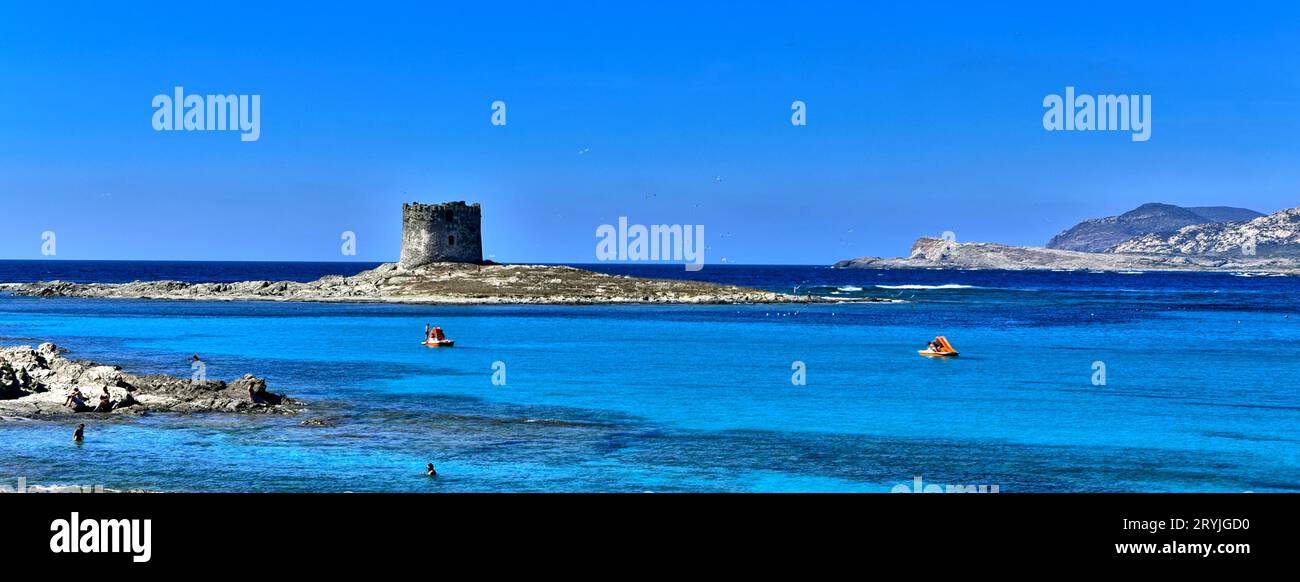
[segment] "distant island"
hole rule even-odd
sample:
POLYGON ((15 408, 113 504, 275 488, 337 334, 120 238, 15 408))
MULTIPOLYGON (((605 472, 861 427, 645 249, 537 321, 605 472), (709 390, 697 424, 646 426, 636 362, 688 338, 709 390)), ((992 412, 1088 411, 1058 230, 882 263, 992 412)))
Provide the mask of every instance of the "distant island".
POLYGON ((1230 271, 1300 273, 1300 206, 1265 215, 1246 209, 1227 207, 1207 207, 1189 208, 1152 203, 1117 216, 1087 220, 1054 237, 1045 247, 1025 247, 991 243, 964 243, 933 237, 922 237, 916 241, 907 257, 893 258, 865 257, 841 261, 832 265, 837 268, 922 268, 1040 270, 1085 270, 1108 271, 1147 270, 1230 271))
POLYGON ((232 283, 195 283, 176 281, 139 281, 122 284, 50 282, 0 284, 0 290, 22 296, 198 300, 409 303, 420 304, 604 304, 627 303, 704 304, 813 302, 827 299, 696 281, 662 280, 604 274, 566 266, 496 264, 482 259, 481 205, 462 202, 439 204, 403 204, 401 259, 349 277, 329 276, 310 282, 274 281, 251 281, 232 283))
POLYGON ((666 304, 776 303, 818 301, 817 297, 791 295, 735 286, 691 281, 650 279, 597 273, 568 266, 473 264, 445 262, 406 268, 391 262, 349 277, 329 276, 312 282, 270 281, 251 281, 232 283, 194 283, 175 281, 140 281, 122 284, 76 283, 59 281, 0 285, 0 289, 20 296, 193 300, 440 304, 571 304, 659 303, 666 304))

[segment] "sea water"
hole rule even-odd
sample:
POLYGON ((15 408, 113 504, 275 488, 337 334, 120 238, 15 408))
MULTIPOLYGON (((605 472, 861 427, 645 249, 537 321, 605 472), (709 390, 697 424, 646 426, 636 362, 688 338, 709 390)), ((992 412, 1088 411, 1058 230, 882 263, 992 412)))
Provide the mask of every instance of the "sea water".
MULTIPOLYGON (((12 488, 21 476, 31 485, 101 485, 107 488, 182 491, 886 491, 921 478, 925 484, 997 486, 999 491, 1300 491, 1300 278, 1224 274, 837 270, 823 267, 711 266, 693 274, 676 267, 596 265, 603 272, 724 282, 839 299, 882 298, 893 302, 714 306, 423 306, 0 297, 0 346, 54 342, 71 350, 69 357, 118 364, 130 372, 191 376, 190 356, 200 355, 209 378, 232 380, 247 372, 268 378, 269 388, 309 402, 297 416, 211 414, 0 421, 0 482, 12 488), (922 358, 916 352, 941 333, 962 353, 951 359, 922 358), (443 327, 457 347, 433 350, 420 345, 426 322, 443 327), (72 427, 86 421, 86 443, 71 443, 72 427), (437 479, 422 474, 430 461, 438 467, 437 479)), ((85 263, 0 261, 0 280, 271 279, 309 280, 327 274, 351 274, 374 265, 255 263, 85 263)))

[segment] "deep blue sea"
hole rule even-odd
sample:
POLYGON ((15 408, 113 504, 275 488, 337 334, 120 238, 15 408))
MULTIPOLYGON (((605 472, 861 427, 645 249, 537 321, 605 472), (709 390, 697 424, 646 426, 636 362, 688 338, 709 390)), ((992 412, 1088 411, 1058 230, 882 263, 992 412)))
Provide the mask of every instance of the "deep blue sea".
MULTIPOLYGON (((897 485, 996 485, 1001 492, 1132 491, 1298 491, 1300 483, 1300 278, 1224 274, 838 270, 807 266, 709 266, 696 274, 671 266, 589 265, 593 270, 647 276, 699 279, 840 298, 883 297, 900 302, 775 306, 421 306, 0 298, 0 345, 58 342, 75 357, 122 365, 128 372, 190 375, 189 355, 200 354, 210 377, 230 380, 248 372, 267 377, 272 389, 309 401, 309 411, 298 417, 206 415, 89 420, 85 444, 71 444, 71 421, 0 420, 0 485, 88 485, 171 491, 889 491, 897 485), (915 354, 935 334, 946 334, 962 355, 936 361, 915 354), (442 326, 457 347, 431 350, 419 344, 426 322, 442 326), (491 382, 497 361, 505 366, 505 386, 491 382), (423 476, 427 462, 435 462, 442 476, 423 476), (797 367, 805 371, 806 384, 791 383, 797 367), (325 427, 301 425, 308 418, 324 419, 325 427)), ((156 279, 223 281, 258 279, 312 280, 326 274, 353 274, 374 264, 0 261, 0 281, 63 280, 113 282, 156 279)))

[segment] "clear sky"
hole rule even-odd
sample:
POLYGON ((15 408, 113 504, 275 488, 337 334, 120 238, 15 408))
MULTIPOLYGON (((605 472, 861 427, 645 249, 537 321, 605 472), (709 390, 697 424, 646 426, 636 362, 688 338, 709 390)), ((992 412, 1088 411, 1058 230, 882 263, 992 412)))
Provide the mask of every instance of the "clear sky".
POLYGON ((1039 245, 1080 219, 1118 213, 1150 200, 1189 205, 1238 205, 1269 212, 1300 203, 1300 9, 1293 3, 1230 2, 1208 7, 1136 2, 928 4, 925 8, 873 2, 574 2, 330 3, 5 3, 0 16, 0 258, 41 258, 41 233, 55 231, 59 259, 395 260, 399 249, 401 201, 476 200, 484 205, 485 253, 503 262, 593 262, 597 227, 626 215, 632 223, 703 224, 709 262, 823 264, 860 255, 904 255, 917 236, 952 230, 960 240, 1039 245), (179 85, 194 93, 261 94, 261 139, 245 143, 233 132, 154 132, 152 98, 179 85), (1151 94, 1152 138, 1139 144, 1120 132, 1046 132, 1042 100, 1068 86, 1082 93, 1151 94), (790 105, 796 99, 807 103, 807 126, 792 126, 790 105), (357 256, 340 255, 342 231, 357 233, 357 256), (507 103, 507 125, 490 124, 495 99, 507 103))

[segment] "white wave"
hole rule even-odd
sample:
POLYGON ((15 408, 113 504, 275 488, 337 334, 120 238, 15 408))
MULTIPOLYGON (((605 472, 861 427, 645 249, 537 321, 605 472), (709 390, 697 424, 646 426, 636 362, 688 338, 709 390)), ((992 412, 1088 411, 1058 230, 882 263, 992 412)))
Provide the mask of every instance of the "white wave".
POLYGON ((7 485, 0 485, 0 494, 30 493, 120 493, 124 490, 106 488, 98 485, 27 485, 19 484, 19 487, 12 488, 7 485))
POLYGON ((905 285, 876 285, 876 288, 898 290, 938 290, 961 289, 969 289, 976 288, 976 286, 955 284, 931 285, 926 285, 909 284, 905 285))
POLYGON ((1239 277, 1283 277, 1288 276, 1284 273, 1270 272, 1233 272, 1232 275, 1239 277))
POLYGON ((837 288, 838 291, 851 292, 860 291, 864 290, 860 287, 849 285, 845 285, 847 286, 842 286, 837 288))

